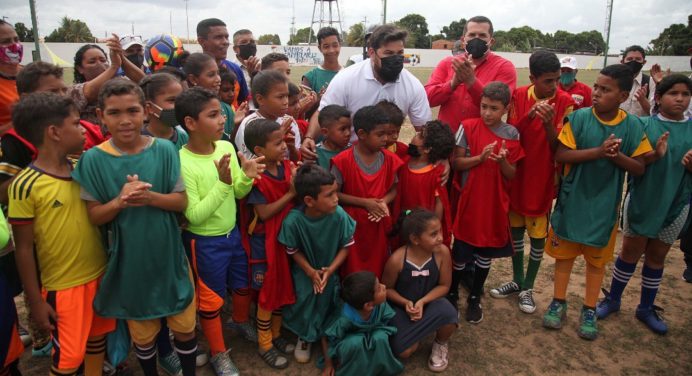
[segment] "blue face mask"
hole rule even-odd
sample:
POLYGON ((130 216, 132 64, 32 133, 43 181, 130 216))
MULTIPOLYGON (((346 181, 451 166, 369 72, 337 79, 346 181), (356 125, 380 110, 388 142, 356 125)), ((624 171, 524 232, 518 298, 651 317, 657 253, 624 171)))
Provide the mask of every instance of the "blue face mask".
POLYGON ((568 86, 574 83, 576 76, 576 72, 572 71, 574 72, 567 72, 561 73, 560 79, 560 83, 565 86, 568 86))

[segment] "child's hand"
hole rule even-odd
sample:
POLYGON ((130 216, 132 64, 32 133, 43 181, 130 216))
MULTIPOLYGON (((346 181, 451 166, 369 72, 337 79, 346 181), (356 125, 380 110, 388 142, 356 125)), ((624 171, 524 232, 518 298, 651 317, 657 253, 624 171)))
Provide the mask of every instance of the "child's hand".
POLYGON ((497 154, 493 153, 490 154, 489 159, 491 160, 499 163, 505 161, 508 156, 509 156, 509 152, 507 148, 506 149, 506 144, 504 140, 502 140, 501 146, 499 151, 497 154))
POLYGON ((334 369, 333 361, 327 357, 326 359, 325 357, 324 367, 322 370, 321 376, 334 376, 335 374, 335 367, 334 369))
POLYGON ((380 199, 366 199, 365 207, 368 212, 368 219, 373 222, 379 222, 383 218, 390 215, 388 207, 384 200, 380 199))
POLYGON ((424 303, 419 300, 414 304, 414 308, 416 311, 417 312, 413 319, 415 321, 421 320, 423 316, 424 304, 424 303))
POLYGON ((235 108, 234 123, 238 126, 247 115, 247 112, 249 108, 247 103, 249 102, 245 101, 241 103, 240 103, 236 109, 235 108))
POLYGON ((555 110, 554 105, 552 105, 547 102, 540 102, 536 108, 536 115, 540 118, 542 122, 544 127, 553 127, 553 120, 555 116, 555 110))
POLYGON ((496 140, 490 144, 486 145, 483 149, 480 155, 480 158, 481 162, 485 162, 490 156, 493 152, 494 149, 497 144, 496 140))
POLYGON ((303 163, 299 161, 300 162, 293 163, 295 162, 290 162, 290 172, 291 176, 290 183, 290 187, 289 192, 295 195, 296 193, 294 182, 297 170, 303 163))
POLYGON ((253 179, 261 179, 261 175, 264 171, 266 169, 266 165, 262 163, 265 158, 264 156, 256 157, 248 160, 241 152, 237 153, 240 163, 241 167, 246 176, 253 179))
POLYGON ((643 85, 635 92, 634 97, 640 104, 645 101, 648 102, 648 99, 646 95, 648 90, 648 84, 644 84, 646 85, 643 85))
POLYGON ((326 287, 328 283, 328 281, 332 274, 327 267, 322 267, 319 272, 321 278, 321 282, 319 288, 319 293, 322 293, 326 287))
POLYGON ((682 160, 682 164, 689 170, 692 171, 692 150, 690 150, 683 156, 682 160))
POLYGON ((311 280, 313 284, 313 293, 315 294, 319 294, 323 291, 321 290, 322 282, 322 274, 323 274, 322 270, 320 270, 312 269, 312 270, 308 276, 311 280))
POLYGON ((295 149, 295 135, 293 131, 289 130, 285 135, 283 139, 289 149, 295 149))
POLYGON ((668 145, 667 142, 670 134, 669 132, 665 132, 664 134, 660 136, 656 143, 655 150, 657 158, 661 158, 666 154, 668 145))
POLYGON ((42 299, 38 301, 30 304, 32 318, 38 327, 46 331, 52 331, 56 329, 53 323, 57 322, 58 317, 55 311, 47 302, 42 299))
POLYGON ((619 147, 622 141, 621 139, 617 139, 614 134, 611 134, 603 143, 601 147, 600 153, 602 158, 614 158, 618 155, 619 151, 619 147))
POLYGON ((411 301, 407 301, 405 308, 407 314, 408 314, 409 318, 411 321, 415 321, 419 320, 419 313, 420 309, 416 307, 415 303, 411 301))
POLYGON ((228 185, 232 185, 232 177, 230 169, 230 160, 231 154, 224 154, 218 161, 214 161, 218 174, 219 180, 228 185))
POLYGON ((144 206, 141 202, 142 198, 142 192, 146 192, 153 186, 150 184, 145 182, 139 181, 138 175, 127 175, 127 183, 124 184, 118 197, 118 203, 120 208, 124 208, 130 206, 144 206))

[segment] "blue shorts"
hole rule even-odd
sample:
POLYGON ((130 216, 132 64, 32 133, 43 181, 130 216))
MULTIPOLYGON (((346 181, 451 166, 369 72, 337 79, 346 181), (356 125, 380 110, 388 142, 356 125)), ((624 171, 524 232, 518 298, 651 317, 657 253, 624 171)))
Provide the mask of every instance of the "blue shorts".
POLYGON ((213 312, 222 308, 227 289, 239 289, 248 288, 248 262, 246 253, 242 245, 239 231, 236 226, 228 235, 214 236, 203 236, 184 231, 183 238, 187 255, 192 266, 196 285, 199 310, 205 312, 213 312))

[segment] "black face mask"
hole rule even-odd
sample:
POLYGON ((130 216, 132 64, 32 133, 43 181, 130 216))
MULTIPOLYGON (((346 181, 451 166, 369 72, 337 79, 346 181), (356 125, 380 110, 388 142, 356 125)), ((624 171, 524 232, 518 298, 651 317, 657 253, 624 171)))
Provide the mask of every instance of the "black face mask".
POLYGON ((488 46, 487 42, 479 38, 475 38, 466 43, 465 48, 468 54, 469 54, 475 59, 480 59, 485 55, 488 50, 488 46))
POLYGON ((418 147, 419 146, 414 144, 410 144, 408 145, 407 154, 413 158, 417 158, 421 156, 421 153, 418 147))
POLYGON ((640 62, 633 60, 625 63, 632 71, 634 75, 637 75, 641 70, 643 66, 644 65, 640 62))
POLYGON ((380 68, 379 73, 380 78, 386 82, 395 82, 398 78, 404 66, 404 55, 393 55, 386 57, 380 58, 381 64, 380 68))
POLYGON ((249 59, 251 57, 256 55, 257 51, 257 47, 255 43, 251 43, 247 44, 241 45, 238 46, 239 50, 238 56, 245 60, 249 59))
POLYGON ((132 55, 127 55, 126 58, 136 66, 140 68, 143 66, 144 60, 144 56, 140 54, 134 54, 132 55))

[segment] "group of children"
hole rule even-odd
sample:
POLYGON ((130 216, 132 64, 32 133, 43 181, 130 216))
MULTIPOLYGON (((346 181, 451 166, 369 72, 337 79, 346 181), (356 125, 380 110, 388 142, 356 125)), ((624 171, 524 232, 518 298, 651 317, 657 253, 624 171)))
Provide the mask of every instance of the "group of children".
MULTIPOLYGON (((395 104, 385 101, 351 112, 341 106, 327 106, 318 114, 321 130, 316 163, 301 162, 299 117, 311 104, 301 100, 301 90, 289 82, 286 59, 272 55, 262 60, 262 71, 252 78, 252 105, 232 106, 232 81, 209 55, 192 53, 185 62, 183 75, 156 71, 138 84, 120 77, 106 82, 99 92, 96 113, 104 133, 84 145, 88 134, 72 99, 38 86, 23 94, 13 110, 13 132, 30 158, 18 166, 6 192, 19 273, 34 324, 52 333, 52 375, 101 374, 108 334, 125 324, 144 375, 155 375, 162 358, 168 359, 166 372, 195 375, 198 325, 208 344, 213 368, 219 376, 239 375, 224 341, 222 314, 227 295, 231 295, 232 313, 225 325, 257 345, 260 358, 273 369, 287 368, 291 354, 299 364, 310 362, 313 343, 321 349, 318 365, 324 374, 397 374, 427 336, 435 334, 427 367, 439 373, 448 367, 449 340, 458 327, 459 286, 464 281, 469 289, 465 319, 473 324, 483 321, 481 298, 493 258, 512 257, 513 280, 489 291, 497 299, 519 293, 519 309, 534 313, 533 287, 544 251, 556 258, 554 297, 542 321, 546 328, 561 328, 566 314, 566 291, 575 257, 583 255, 587 263, 586 289, 578 334, 587 339, 597 338, 597 321, 620 309, 620 297, 641 255, 645 255, 641 301, 635 315, 658 334, 668 330, 653 305, 666 253, 686 223, 692 191, 692 122, 683 115, 689 104, 692 80, 680 75, 667 76, 656 88, 656 115, 642 120, 619 109, 632 86, 632 72, 624 64, 603 68, 594 86, 593 107, 573 111, 572 97, 558 89, 560 62, 554 54, 540 50, 530 56, 530 85, 511 92, 507 85, 495 81, 483 88, 479 118, 463 122, 455 136, 447 124, 430 120, 407 145, 397 140, 405 117, 395 104), (625 201, 623 249, 616 262, 611 289, 599 304, 597 300, 607 263, 612 259, 626 173, 632 176, 625 201), (530 237, 529 268, 524 272, 524 234, 530 237), (297 336, 296 344, 288 340, 282 327, 297 336), (255 321, 251 321, 253 300, 256 304, 255 321)), ((13 320, 0 331, 4 354, 2 374, 19 375, 17 364, 22 350, 13 298, 17 290, 2 282, 1 303, 13 320)), ((61 78, 48 64, 37 62, 23 69, 26 75, 61 78)), ((7 227, 0 223, 0 242, 8 240, 7 227)), ((1 278, 9 279, 9 268, 3 257, 1 278)))

